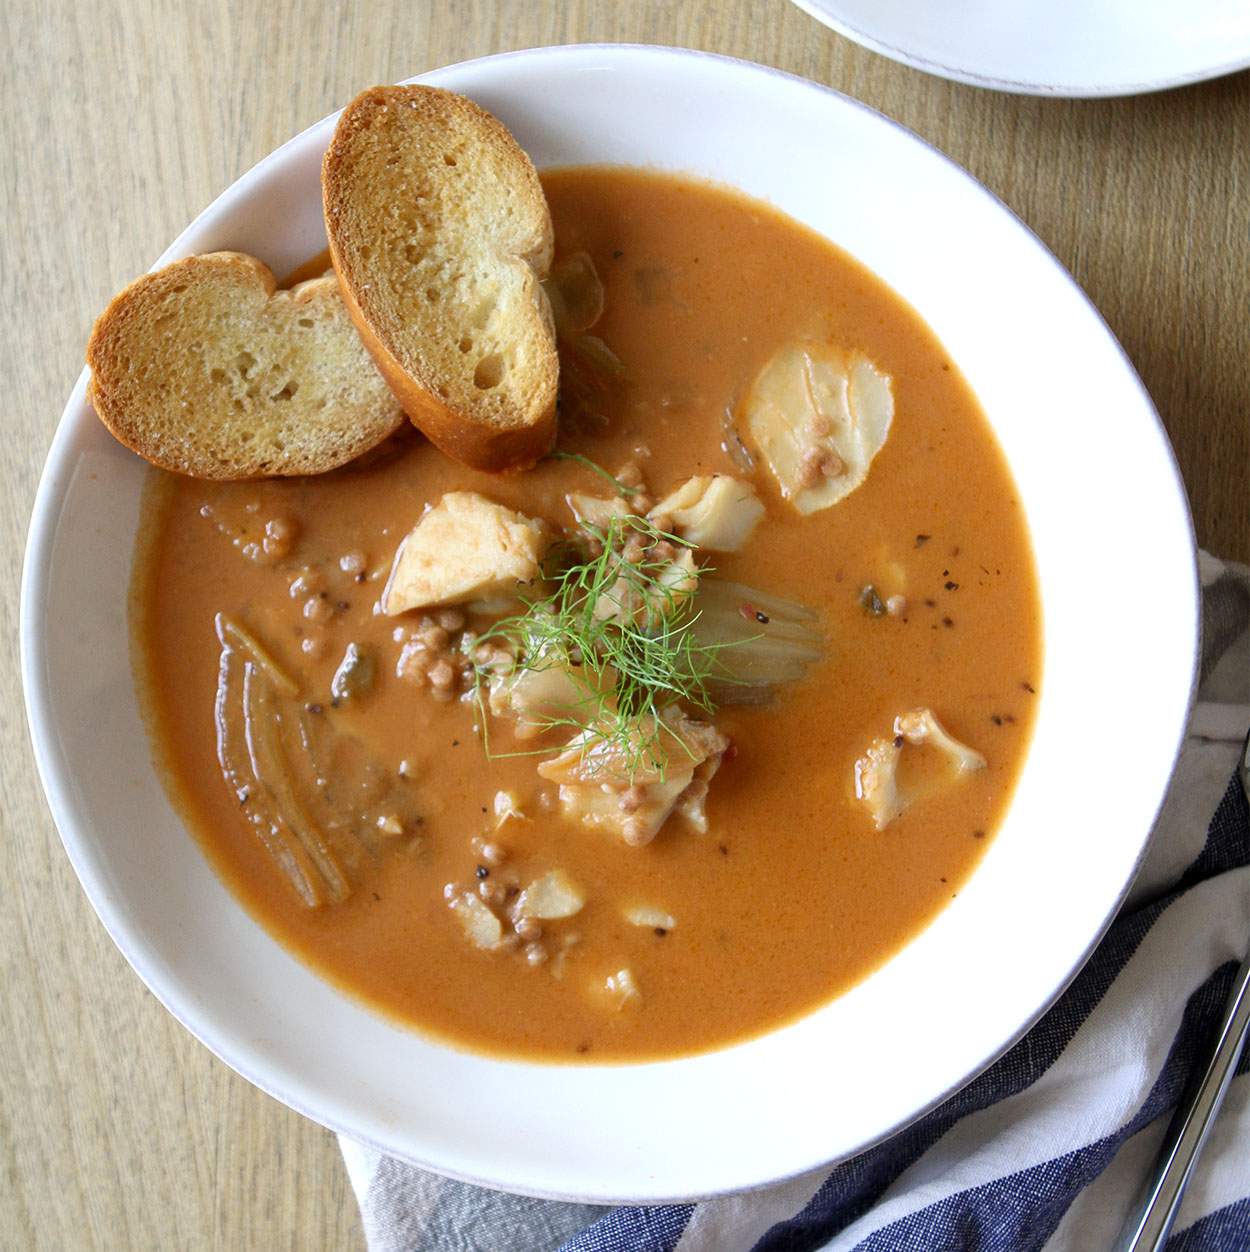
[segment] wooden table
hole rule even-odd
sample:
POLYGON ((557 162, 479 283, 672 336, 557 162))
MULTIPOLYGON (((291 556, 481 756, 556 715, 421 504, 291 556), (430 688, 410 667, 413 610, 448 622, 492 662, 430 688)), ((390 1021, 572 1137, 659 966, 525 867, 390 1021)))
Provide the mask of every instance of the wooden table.
MULTIPOLYGON (((132 974, 92 913, 63 853, 38 786, 22 711, 16 632, 20 561, 38 474, 61 409, 79 371, 89 324, 119 286, 146 269, 198 210, 272 148, 369 86, 492 52, 537 45, 603 41, 687 45, 763 62, 836 87, 899 120, 967 167, 1031 226, 1086 289, 1135 363, 1166 422, 1193 505, 1199 543, 1218 554, 1249 560, 1247 363, 1250 359, 1250 74, 1133 100, 1039 100, 967 88, 897 66, 826 30, 785 0, 620 0, 616 3, 390 0, 11 0, 2 7, 4 151, 2 362, 8 397, 2 459, 4 679, 0 871, 3 998, 0 1002, 0 1247, 58 1249, 363 1248, 361 1227, 333 1136, 259 1093, 224 1067, 172 1020, 132 974)), ((1056 438, 1074 436, 1056 413, 1056 438)))

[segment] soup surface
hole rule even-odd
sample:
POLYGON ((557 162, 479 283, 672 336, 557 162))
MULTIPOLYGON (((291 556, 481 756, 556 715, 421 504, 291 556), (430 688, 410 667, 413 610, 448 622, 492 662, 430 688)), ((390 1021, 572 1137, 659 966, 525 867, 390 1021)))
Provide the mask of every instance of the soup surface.
POLYGON ((160 762, 187 824, 229 886, 276 937, 347 992, 438 1038, 490 1052, 556 1060, 648 1059, 710 1049, 780 1025, 830 1000, 889 959, 956 895, 984 852, 1023 764, 1040 684, 1040 611, 1026 523, 1004 460, 968 386, 916 314, 855 260, 774 210, 723 189, 671 176, 612 168, 546 173, 564 289, 560 451, 530 472, 493 478, 455 465, 411 432, 364 460, 324 477, 224 484, 153 475, 133 596, 137 666, 160 762), (788 631, 753 686, 736 676, 734 644, 718 654, 709 701, 662 700, 669 769, 576 781, 591 714, 538 718, 515 696, 521 628, 497 627, 552 596, 552 565, 529 587, 403 609, 389 580, 402 541, 448 493, 469 493, 535 521, 530 533, 590 566, 635 534, 662 571, 690 556, 701 587, 729 587, 705 622, 728 612, 748 648, 788 631), (798 423, 817 449, 784 482, 751 415, 795 380, 809 400, 820 389, 821 356, 889 391, 888 434, 859 485, 831 505, 801 514, 795 501, 861 466, 829 449, 819 404, 798 423), (749 510, 737 548, 692 546, 669 494, 688 479, 719 477, 764 507, 749 510))

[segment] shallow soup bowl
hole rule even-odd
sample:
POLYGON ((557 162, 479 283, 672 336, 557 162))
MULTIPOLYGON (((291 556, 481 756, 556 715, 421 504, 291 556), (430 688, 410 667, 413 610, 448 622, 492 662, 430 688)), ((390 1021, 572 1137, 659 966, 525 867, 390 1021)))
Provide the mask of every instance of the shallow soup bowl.
MULTIPOLYGON (((64 844, 91 902, 128 961, 171 1012, 228 1065, 273 1096, 328 1127, 444 1174, 524 1193, 605 1203, 700 1198, 768 1184, 852 1154, 889 1134, 960 1087, 1018 1038, 1067 985, 1111 919, 1140 861, 1180 743, 1192 691, 1197 637, 1197 583, 1189 511, 1166 438, 1138 378, 1096 311, 1032 234, 970 176, 904 130, 846 97, 775 71, 703 54, 641 47, 573 47, 514 53, 443 69, 422 80, 468 94, 510 126, 540 168, 606 162, 688 172, 745 190, 810 225, 873 269, 927 320, 976 391, 1012 468, 1032 533, 1043 603, 1044 669, 1036 734, 1006 820, 969 884, 923 932, 861 985, 792 1025, 707 1055, 646 1064, 556 1065, 492 1060, 425 1040, 346 998, 282 948, 227 892, 176 815, 153 768, 130 669, 126 595, 147 466, 108 436, 86 403, 84 373, 65 408, 40 486, 26 556, 21 625, 27 709, 44 786, 64 844), (1149 622, 1125 615, 1117 588, 1149 589, 1149 622)), ((217 249, 249 251, 286 273, 324 247, 318 176, 334 117, 294 138, 238 181, 188 227, 161 260, 217 249)))

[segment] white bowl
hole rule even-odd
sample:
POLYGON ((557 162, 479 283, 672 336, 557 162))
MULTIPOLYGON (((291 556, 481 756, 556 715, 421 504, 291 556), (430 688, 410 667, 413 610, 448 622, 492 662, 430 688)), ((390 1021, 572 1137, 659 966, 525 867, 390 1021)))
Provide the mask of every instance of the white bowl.
MULTIPOLYGON (((691 1199, 764 1185, 854 1153, 898 1128, 967 1081, 1011 1044, 1062 991, 1109 922, 1136 869, 1174 762, 1190 702, 1196 654, 1197 582, 1189 513, 1167 440, 1138 378, 1097 313, 1036 238, 969 176, 891 121, 812 83, 744 63, 683 51, 618 46, 544 49, 489 58, 432 73, 423 80, 467 93, 506 121, 540 167, 605 161, 693 171, 763 197, 837 241, 894 286, 930 323, 978 392, 1012 464, 1033 532, 1045 612, 1045 677, 1035 741, 1008 819, 969 886, 925 932, 863 985, 795 1025, 737 1047, 674 1062, 603 1067, 512 1064, 451 1050, 394 1027, 330 988, 269 937, 222 886, 174 815, 152 767, 131 680, 126 615, 127 582, 145 466, 111 439, 89 409, 81 377, 57 431, 37 497, 25 565, 21 625, 27 710, 49 804, 83 886, 114 940, 153 992, 208 1047, 250 1081, 320 1123, 442 1173, 519 1192, 605 1203, 691 1199)), ((324 246, 317 173, 334 117, 291 140, 226 191, 173 244, 161 261, 222 247, 255 252, 282 273, 324 246)))

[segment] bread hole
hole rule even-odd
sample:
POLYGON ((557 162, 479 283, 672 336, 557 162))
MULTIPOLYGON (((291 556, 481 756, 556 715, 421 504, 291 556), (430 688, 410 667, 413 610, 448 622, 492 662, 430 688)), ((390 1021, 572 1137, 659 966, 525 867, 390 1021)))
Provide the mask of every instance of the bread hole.
POLYGON ((227 381, 227 375, 225 371, 219 368, 215 367, 210 372, 210 378, 211 382, 218 385, 223 384, 227 381))
POLYGON ((372 248, 368 245, 361 245, 359 248, 359 253, 360 259, 366 261, 370 259, 372 255, 372 248))
POLYGON ((436 387, 437 394, 444 400, 448 399, 450 394, 448 386, 444 384, 441 384, 436 387))
POLYGON ((496 299, 494 294, 490 293, 481 298, 471 314, 470 323, 474 328, 482 328, 486 326, 496 307, 496 299))
POLYGON ((440 293, 438 289, 432 286, 425 289, 425 296, 428 302, 433 303, 437 303, 440 298, 440 293))
POLYGON ((242 378, 246 379, 250 371, 256 364, 256 358, 246 351, 241 351, 236 357, 233 363, 234 367, 242 378))
POLYGON ((459 350, 462 354, 466 354, 471 351, 474 345, 472 339, 468 336, 463 336, 458 343, 459 350))
POLYGON ((312 318, 302 317, 297 320, 297 325, 303 328, 311 328, 315 325, 312 318))
POLYGON ((404 246, 404 254, 405 258, 410 264, 415 265, 419 264, 421 257, 421 250, 415 245, 410 243, 404 246))
POLYGON ((490 390, 499 386, 503 379, 506 369, 506 362, 499 354, 493 353, 481 359, 474 373, 474 385, 480 390, 490 390))
POLYGON ((453 167, 457 165, 456 158, 450 154, 444 154, 443 159, 445 165, 453 167))
POLYGON ((274 401, 288 401, 293 398, 298 388, 298 384, 293 382, 289 382, 279 391, 270 398, 274 401))
POLYGON ((244 407, 242 401, 235 397, 232 401, 232 408, 237 412, 241 412, 244 407))

